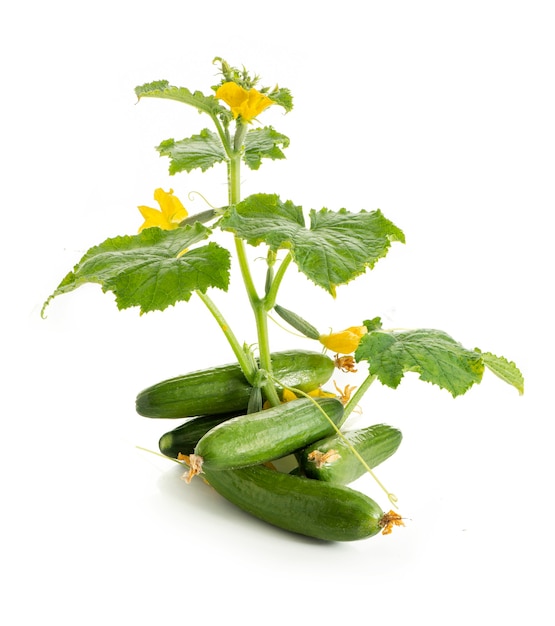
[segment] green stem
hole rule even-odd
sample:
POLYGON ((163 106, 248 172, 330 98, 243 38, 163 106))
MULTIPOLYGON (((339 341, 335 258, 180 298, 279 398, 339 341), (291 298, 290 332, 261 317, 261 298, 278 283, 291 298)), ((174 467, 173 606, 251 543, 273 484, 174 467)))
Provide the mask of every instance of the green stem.
POLYGON ((226 321, 224 317, 215 304, 208 295, 198 290, 195 292, 207 307, 220 327, 228 341, 232 349, 247 380, 252 384, 255 378, 256 372, 241 345, 226 321))
MULTIPOLYGON (((257 370, 253 362, 248 356, 231 329, 223 315, 215 304, 207 294, 197 290, 196 293, 206 306, 220 327, 235 355, 243 373, 249 382, 253 384, 256 378, 257 370)), ((211 116, 216 127, 225 151, 228 157, 228 170, 230 202, 238 201, 239 187, 239 177, 238 166, 235 170, 231 164, 239 162, 239 156, 233 152, 230 142, 229 134, 226 127, 225 132, 216 116, 211 116)), ((198 221, 204 221, 204 217, 211 219, 215 214, 215 209, 211 210, 196 216, 191 216, 198 221)), ((188 222, 184 219, 183 226, 188 222)))
POLYGON ((250 270, 245 244, 239 237, 235 237, 235 246, 240 269, 245 287, 250 303, 253 308, 260 299, 257 292, 250 270))
POLYGON ((268 311, 272 309, 276 303, 277 293, 286 271, 293 258, 291 253, 289 252, 280 265, 275 275, 270 288, 264 300, 265 309, 268 311))
POLYGON ((349 400, 345 406, 343 416, 341 421, 339 427, 343 425, 348 417, 354 409, 358 404, 361 399, 376 378, 376 375, 369 374, 364 380, 362 384, 358 387, 356 391, 349 400))
POLYGON ((216 127, 219 136, 223 146, 228 158, 232 158, 232 149, 231 149, 229 133, 226 127, 225 131, 216 115, 210 115, 216 127))
POLYGON ((248 130, 248 125, 241 122, 237 124, 236 133, 235 133, 233 150, 235 154, 240 155, 243 149, 243 142, 248 130))
POLYGON ((263 388, 266 398, 272 406, 276 406, 281 403, 272 379, 272 367, 267 320, 267 313, 262 300, 253 306, 256 323, 258 339, 260 367, 266 371, 269 377, 263 388))
MULTIPOLYGON (((235 237, 235 245, 240 269, 250 303, 253 307, 259 299, 250 270, 245 245, 242 239, 235 237)), ((229 170, 228 174, 229 184, 229 201, 230 205, 234 205, 240 202, 240 169, 241 157, 240 153, 235 153, 229 162, 229 170)))
MULTIPOLYGON (((249 301, 254 313, 257 332, 260 365, 271 377, 272 369, 267 322, 267 315, 263 300, 258 295, 250 269, 244 241, 238 237, 235 237, 235 244, 239 266, 249 301)), ((243 140, 247 130, 246 125, 238 124, 234 140, 234 150, 228 164, 229 198, 230 205, 234 205, 240 202, 240 170, 243 140)), ((280 398, 270 377, 262 388, 268 401, 274 406, 280 405, 280 398)))
POLYGON ((233 154, 228 163, 228 194, 229 204, 232 205, 237 204, 240 200, 240 154, 233 154))
MULTIPOLYGON (((240 269, 251 305, 258 301, 258 296, 250 270, 244 242, 239 237, 235 237, 235 245, 240 269)), ((234 205, 240 202, 240 175, 241 155, 241 151, 234 151, 228 163, 228 182, 229 204, 234 205)), ((236 133, 240 133, 242 126, 240 126, 236 133)))

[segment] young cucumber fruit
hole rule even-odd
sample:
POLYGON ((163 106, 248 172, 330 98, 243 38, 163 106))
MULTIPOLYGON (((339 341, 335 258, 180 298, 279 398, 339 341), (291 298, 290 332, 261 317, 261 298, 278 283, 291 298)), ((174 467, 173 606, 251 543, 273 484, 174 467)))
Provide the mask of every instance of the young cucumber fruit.
POLYGON ((220 471, 206 468, 205 477, 208 483, 221 495, 239 508, 264 521, 288 531, 328 541, 351 541, 371 537, 387 526, 388 517, 371 498, 348 487, 278 472, 265 466, 253 466, 234 470, 220 471))
POLYGON ((278 315, 294 328, 310 339, 318 340, 320 336, 320 332, 313 326, 296 313, 277 304, 275 304, 274 309, 278 315))
POLYGON ((353 453, 351 446, 358 453, 371 470, 396 452, 402 440, 402 433, 397 429, 385 424, 378 424, 372 426, 342 433, 343 436, 336 434, 310 444, 297 454, 299 465, 300 473, 312 479, 346 485, 363 475, 367 471, 361 460, 353 453))
MULTIPOLYGON (((136 410, 139 415, 152 418, 180 418, 247 410, 252 388, 244 376, 238 363, 234 363, 196 371, 160 382, 145 389, 138 394, 136 400, 136 410)), ((291 350, 272 354, 273 376, 285 386, 298 388, 305 392, 313 391, 330 379, 334 370, 334 361, 322 353, 300 350, 291 350)))
POLYGON ((219 424, 241 414, 237 412, 232 413, 200 416, 189 419, 184 423, 165 433, 160 437, 158 445, 160 452, 166 456, 173 458, 177 458, 179 454, 186 455, 192 454, 199 440, 210 430, 219 424))
POLYGON ((336 398, 325 397, 316 399, 301 398, 254 413, 247 414, 232 418, 211 429, 199 441, 190 457, 190 480, 194 475, 202 472, 206 469, 225 470, 265 463, 285 456, 303 447, 336 431, 333 425, 340 422, 344 411, 342 403, 336 398))

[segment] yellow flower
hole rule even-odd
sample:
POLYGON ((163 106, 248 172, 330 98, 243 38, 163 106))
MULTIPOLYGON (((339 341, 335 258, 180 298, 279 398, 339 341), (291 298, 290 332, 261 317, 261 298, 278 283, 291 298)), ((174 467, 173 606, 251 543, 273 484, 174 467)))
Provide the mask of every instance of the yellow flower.
MULTIPOLYGON (((325 391, 320 388, 318 388, 306 394, 309 396, 314 398, 333 397, 337 397, 337 395, 333 393, 325 391)), ((286 403, 298 399, 298 397, 295 393, 288 389, 283 389, 281 397, 281 402, 286 403)), ((263 410, 271 407, 270 402, 266 400, 263 405, 263 410)))
POLYGON ((308 393, 309 396, 315 398, 336 397, 338 397, 334 393, 326 391, 321 388, 317 388, 317 389, 312 391, 308 393))
POLYGON ((319 341, 328 349, 341 354, 348 354, 352 353, 356 350, 363 335, 367 333, 367 328, 364 326, 354 326, 339 332, 320 336, 319 341))
POLYGON ((180 222, 187 217, 188 213, 178 198, 173 195, 173 191, 171 188, 168 193, 159 187, 154 193, 154 198, 158 203, 161 210, 156 209, 145 206, 139 206, 138 208, 145 220, 139 229, 139 233, 144 229, 152 227, 158 227, 164 230, 169 230, 177 228, 180 222))
POLYGON ((297 399, 297 397, 295 393, 288 389, 283 389, 281 401, 283 402, 281 403, 286 403, 297 399))
POLYGON ((230 106, 234 119, 240 116, 246 123, 253 119, 268 107, 273 104, 272 100, 255 89, 246 90, 235 82, 230 81, 225 83, 218 88, 215 94, 217 98, 221 99, 230 106))

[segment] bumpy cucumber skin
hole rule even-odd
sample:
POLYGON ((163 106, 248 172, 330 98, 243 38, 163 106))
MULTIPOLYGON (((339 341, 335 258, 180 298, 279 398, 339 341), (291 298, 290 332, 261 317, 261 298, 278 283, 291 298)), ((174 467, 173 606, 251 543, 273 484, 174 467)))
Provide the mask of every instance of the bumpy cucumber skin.
POLYGON ((159 438, 159 449, 162 454, 171 458, 177 458, 179 454, 188 455, 192 454, 199 440, 210 430, 219 424, 240 414, 236 412, 231 413, 214 415, 205 415, 196 417, 189 419, 184 423, 165 433, 159 438))
MULTIPOLYGON (((182 418, 203 415, 211 415, 246 410, 252 389, 237 363, 197 371, 162 381, 141 391, 136 397, 136 410, 139 415, 151 418, 182 418)), ((299 350, 290 350, 272 354, 273 376, 285 386, 300 388, 304 393, 316 389, 330 379, 334 370, 334 361, 327 356, 318 352, 299 350)))
MULTIPOLYGON (((347 485, 364 474, 366 469, 339 435, 333 435, 318 441, 314 442, 302 450, 297 456, 301 473, 310 478, 337 484, 347 485), (315 450, 324 453, 334 450, 341 456, 337 459, 325 464, 318 468, 314 461, 309 460, 308 455, 315 450)), ((377 424, 365 428, 343 433, 344 436, 368 465, 371 469, 377 466, 395 453, 401 444, 402 434, 399 430, 385 424, 377 424)))
POLYGON ((206 470, 205 477, 208 483, 221 495, 239 508, 268 523, 291 532, 327 541, 353 541, 368 538, 377 534, 381 529, 380 521, 384 514, 379 505, 366 495, 348 487, 278 472, 263 466, 252 466, 235 470, 223 471, 206 470))
POLYGON ((327 397, 314 400, 301 398, 255 413, 247 414, 233 418, 215 427, 202 437, 195 448, 194 454, 202 459, 203 468, 223 470, 259 464, 278 459, 336 431, 320 410, 316 404, 324 411, 335 424, 340 423, 344 410, 342 403, 338 399, 327 397))

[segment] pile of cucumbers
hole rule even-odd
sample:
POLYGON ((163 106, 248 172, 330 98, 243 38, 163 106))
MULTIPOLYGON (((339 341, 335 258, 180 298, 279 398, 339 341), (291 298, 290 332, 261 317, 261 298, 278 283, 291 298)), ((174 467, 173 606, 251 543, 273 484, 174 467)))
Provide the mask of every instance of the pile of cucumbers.
MULTIPOLYGON (((344 406, 337 397, 300 397, 270 408, 253 407, 252 399, 256 391, 261 402, 260 391, 249 384, 236 363, 193 372, 157 383, 141 391, 136 398, 136 410, 142 417, 184 419, 183 423, 162 435, 159 441, 160 452, 167 457, 186 461, 189 468, 186 481, 199 473, 210 486, 232 503, 256 517, 285 530, 327 541, 352 541, 390 532, 393 524, 402 524, 400 516, 391 511, 386 513, 372 498, 348 486, 370 468, 374 468, 395 453, 401 443, 402 433, 395 428, 382 423, 352 431, 338 432, 343 422, 344 406), (277 470, 272 462, 291 457, 296 460, 294 469, 288 472, 277 470)), ((294 388, 307 394, 318 389, 330 379, 335 369, 334 360, 322 353, 299 350, 272 353, 273 376, 286 388, 294 388)))

